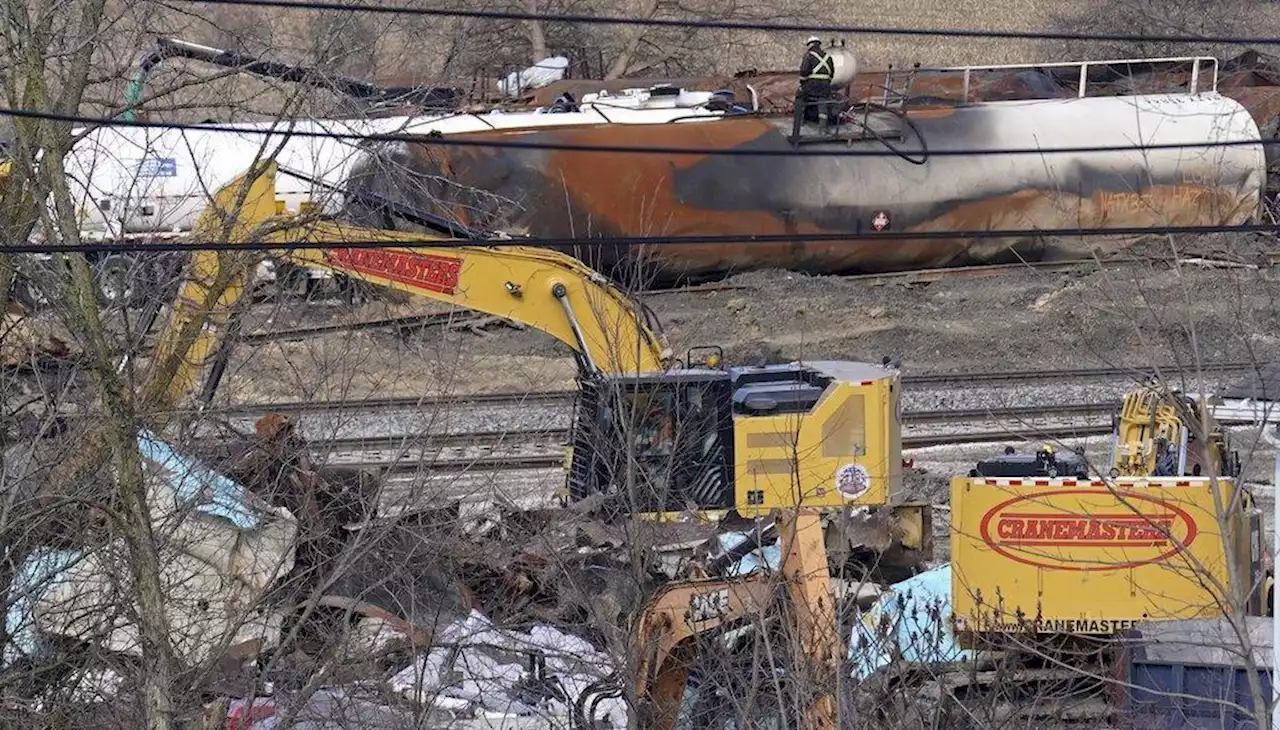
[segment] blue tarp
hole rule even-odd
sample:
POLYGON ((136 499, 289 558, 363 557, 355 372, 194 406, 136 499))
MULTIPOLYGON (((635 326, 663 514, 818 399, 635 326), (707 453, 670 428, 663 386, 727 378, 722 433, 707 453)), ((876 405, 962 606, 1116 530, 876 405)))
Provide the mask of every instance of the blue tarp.
POLYGON ((854 626, 850 642, 849 655, 856 677, 865 678, 896 660, 924 664, 949 663, 973 659, 973 652, 959 647, 951 630, 951 568, 950 563, 919 574, 894 585, 874 603, 854 626))
MULTIPOLYGON (((159 467, 176 494, 179 505, 186 507, 193 506, 196 511, 224 518, 241 529, 254 529, 260 525, 262 519, 250 508, 250 495, 244 488, 206 466, 183 455, 145 429, 139 435, 137 442, 142 458, 159 467)), ((61 576, 86 557, 85 551, 38 549, 25 559, 16 574, 9 594, 10 604, 5 616, 6 629, 13 638, 4 651, 2 659, 5 667, 24 655, 39 658, 41 649, 34 624, 34 609, 36 601, 55 584, 67 580, 61 576)))
POLYGON ((34 624, 34 609, 39 596, 52 587, 58 575, 74 567, 85 555, 84 551, 38 548, 25 559, 14 577, 9 594, 9 605, 5 618, 5 627, 10 637, 3 650, 3 663, 5 667, 24 657, 37 662, 46 658, 34 624))
MULTIPOLYGON (((927 664, 952 663, 974 659, 973 651, 960 648, 951 629, 951 567, 949 563, 895 584, 861 615, 851 631, 849 655, 855 677, 865 678, 896 660, 927 664)), ((779 570, 781 560, 781 545, 775 541, 748 554, 728 569, 728 574, 745 575, 762 569, 779 570)), ((748 531, 717 535, 721 551, 726 552, 751 536, 748 531)))
POLYGON ((196 510, 208 514, 223 517, 242 529, 256 529, 261 520, 249 507, 250 495, 244 488, 206 466, 179 453, 170 445, 160 440, 147 430, 139 434, 138 444, 142 457, 164 469, 170 483, 178 497, 179 504, 185 507, 196 501, 196 510))

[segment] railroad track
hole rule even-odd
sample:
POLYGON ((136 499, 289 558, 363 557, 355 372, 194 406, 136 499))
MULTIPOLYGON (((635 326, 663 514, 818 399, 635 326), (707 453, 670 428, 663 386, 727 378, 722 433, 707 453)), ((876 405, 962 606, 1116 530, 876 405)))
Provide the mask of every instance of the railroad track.
MULTIPOLYGON (((347 441, 364 441, 360 445, 366 450, 348 455, 355 458, 338 458, 329 463, 333 466, 378 471, 388 476, 412 474, 458 474, 470 471, 516 471, 553 468, 564 466, 565 452, 522 454, 499 454, 460 458, 411 458, 422 453, 405 446, 406 440, 402 439, 389 447, 375 439, 361 440, 352 439, 347 441), (359 458, 367 455, 395 450, 407 458, 359 458)), ((921 448, 953 444, 994 443, 1018 440, 1020 436, 1007 430, 903 436, 903 448, 921 448)), ((1112 432, 1109 424, 1086 424, 1069 426, 1040 428, 1035 430, 1030 440, 1036 443, 1050 440, 1106 434, 1112 432)), ((560 436, 566 440, 569 434, 565 432, 560 436)))
MULTIPOLYGON (((410 330, 446 325, 467 328, 473 319, 496 319, 467 310, 369 320, 346 323, 254 332, 241 336, 240 343, 257 344, 301 339, 329 334, 383 329, 410 330)), ((1058 261, 1047 261, 937 268, 854 275, 839 278, 862 281, 896 279, 917 282, 932 281, 952 277, 976 277, 1000 274, 1017 270, 1037 270, 1046 271, 1069 270, 1099 263, 1091 258, 1058 261)), ((751 285, 712 283, 638 291, 637 296, 657 296, 679 294, 702 294, 753 289, 751 285)), ((1142 259, 1120 257, 1102 263, 1122 265, 1147 262, 1142 259)))
MULTIPOLYGON (((564 443, 571 433, 567 428, 513 430, 339 438, 312 440, 312 446, 330 451, 386 451, 417 448, 451 448, 465 446, 484 447, 505 444, 564 443)), ((976 409, 921 411, 903 411, 904 426, 908 428, 926 424, 966 424, 988 420, 1007 421, 1053 417, 1107 415, 1115 410, 1114 403, 1087 403, 1050 406, 1017 407, 997 409, 976 409)))
MULTIPOLYGON (((1149 265, 1154 262, 1145 258, 1118 257, 1101 262, 1094 259, 1074 259, 1055 261, 1034 261, 1013 263, 916 269, 832 277, 857 281, 900 280, 912 283, 927 283, 949 278, 973 278, 997 275, 1018 271, 1038 271, 1042 272, 1067 271, 1085 267, 1144 264, 1149 265)), ((241 337, 241 343, 250 344, 295 340, 335 333, 388 329, 406 331, 444 325, 462 329, 469 328, 471 319, 496 319, 465 310, 430 314, 250 333, 241 337)), ((642 290, 636 294, 642 297, 681 294, 699 294, 756 289, 752 286, 714 282, 680 287, 642 290)), ((1280 251, 1266 254, 1262 260, 1267 265, 1275 265, 1280 259, 1280 251)))
MULTIPOLYGON (((487 470, 500 471, 561 467, 564 460, 565 448, 572 433, 566 428, 538 429, 323 439, 310 442, 311 447, 329 465, 382 471, 388 475, 412 473, 456 473, 487 470)), ((960 444, 996 443, 1025 440, 1031 443, 1109 434, 1113 430, 1109 418, 1104 422, 1093 417, 1113 414, 1114 403, 1084 403, 1012 408, 904 412, 903 448, 911 449, 960 444), (1088 419, 1064 424, 1064 418, 1088 419), (978 426, 970 429, 956 429, 963 426, 978 426), (1050 423, 1034 423, 1048 419, 1050 423)), ((1247 425, 1252 420, 1241 417, 1218 418, 1223 425, 1247 425)))
MULTIPOLYGON (((329 465, 384 471, 387 475, 413 473, 451 473, 489 470, 500 471, 558 467, 564 463, 564 450, 572 433, 566 427, 517 430, 323 439, 311 441, 311 447, 329 465)), ((1106 434, 1111 432, 1111 421, 1100 422, 1091 417, 1109 415, 1116 407, 1112 402, 1026 407, 904 412, 903 448, 920 448, 951 444, 1004 442, 1024 438, 1039 441, 1106 434), (1091 418, 1083 422, 1063 423, 1063 418, 1091 418), (955 429, 976 424, 976 429, 955 429), (1034 424, 1050 418, 1054 423, 1034 424)))
POLYGON ((1256 371, 1260 367, 1258 363, 1230 362, 1205 364, 1186 370, 1176 365, 1169 365, 1144 368, 1128 367, 1090 368, 1051 370, 999 371, 950 374, 946 373, 904 375, 902 379, 904 386, 921 385, 984 383, 1012 383, 1033 382, 1041 380, 1063 381, 1082 380, 1105 380, 1125 378, 1139 379, 1145 375, 1159 372, 1167 377, 1184 374, 1188 377, 1194 377, 1199 374, 1212 375, 1242 374, 1256 371))
MULTIPOLYGON (((527 405, 569 405, 573 400, 575 391, 530 391, 438 396, 404 397, 330 401, 286 401, 244 404, 209 410, 208 414, 224 417, 246 417, 277 413, 288 414, 345 411, 373 412, 403 410, 428 410, 450 406, 480 406, 484 405, 517 407, 527 405)), ((1015 385, 1025 383, 1130 379, 1137 380, 1147 373, 1155 372, 1157 368, 1145 369, 1116 367, 992 372, 936 373, 903 375, 903 387, 985 384, 1015 385)), ((1259 365, 1252 363, 1214 363, 1201 366, 1198 371, 1205 375, 1245 374, 1256 370, 1259 365)), ((1158 367, 1167 378, 1183 372, 1175 366, 1158 367)), ((1196 371, 1187 371, 1188 378, 1196 375, 1196 371)))

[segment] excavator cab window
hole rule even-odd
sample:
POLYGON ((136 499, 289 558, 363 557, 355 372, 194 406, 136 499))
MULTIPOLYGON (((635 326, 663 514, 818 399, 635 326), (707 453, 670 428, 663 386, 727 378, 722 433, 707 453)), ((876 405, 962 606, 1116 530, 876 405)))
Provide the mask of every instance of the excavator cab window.
POLYGON ((732 412, 731 387, 726 373, 716 371, 694 370, 651 376, 604 379, 584 386, 576 421, 569 489, 575 500, 597 493, 627 495, 628 509, 640 512, 676 511, 696 507, 702 509, 730 508, 732 501, 732 412))

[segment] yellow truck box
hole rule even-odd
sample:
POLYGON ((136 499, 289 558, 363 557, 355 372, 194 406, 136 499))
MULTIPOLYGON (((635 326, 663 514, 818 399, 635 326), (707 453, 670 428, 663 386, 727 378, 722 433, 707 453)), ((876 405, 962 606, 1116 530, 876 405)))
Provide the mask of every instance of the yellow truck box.
POLYGON ((1247 612, 1260 612, 1263 580, 1261 518, 1250 497, 1231 480, 1186 477, 1098 479, 1050 478, 993 478, 969 475, 951 480, 952 611, 955 631, 963 635, 1030 631, 1038 633, 1108 634, 1128 629, 1137 621, 1210 617, 1228 613, 1228 591, 1242 591, 1253 602, 1247 612), (1228 565, 1229 554, 1239 569, 1233 584, 1228 565))

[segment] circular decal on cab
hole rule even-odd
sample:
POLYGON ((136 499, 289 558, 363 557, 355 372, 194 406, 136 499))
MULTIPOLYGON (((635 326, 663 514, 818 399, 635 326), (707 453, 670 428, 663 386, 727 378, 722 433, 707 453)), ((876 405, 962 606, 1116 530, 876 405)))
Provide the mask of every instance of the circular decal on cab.
POLYGON ((870 488, 870 476, 868 470, 863 465, 856 463, 841 466, 836 475, 836 489, 847 499, 854 499, 865 493, 870 488))

